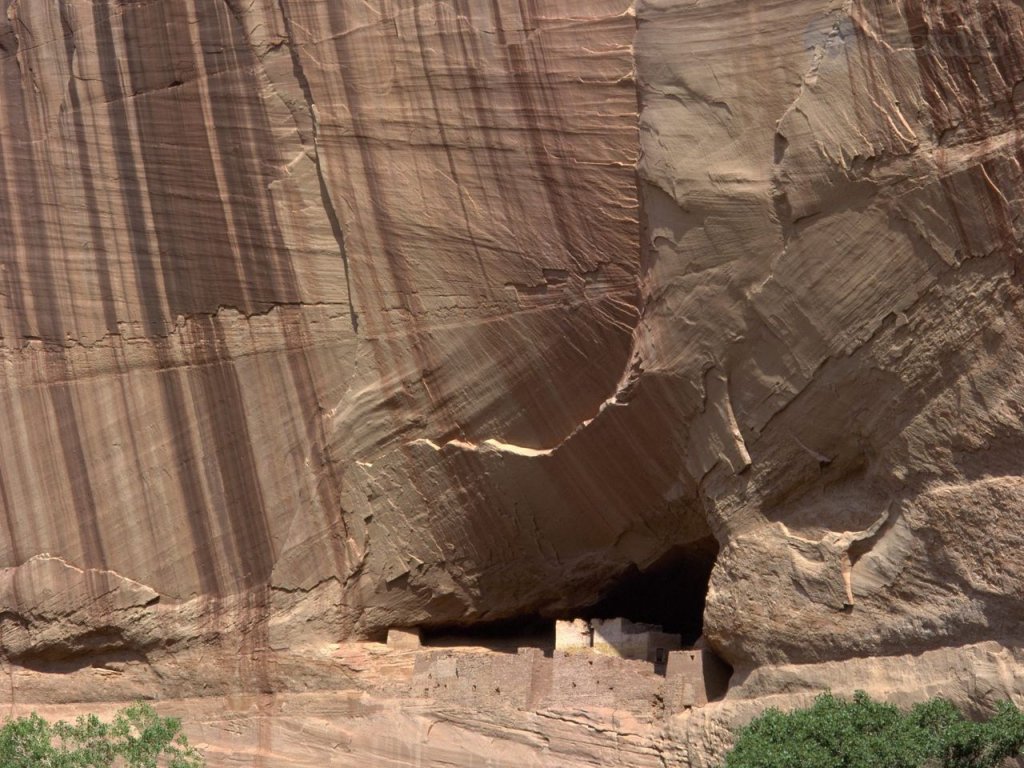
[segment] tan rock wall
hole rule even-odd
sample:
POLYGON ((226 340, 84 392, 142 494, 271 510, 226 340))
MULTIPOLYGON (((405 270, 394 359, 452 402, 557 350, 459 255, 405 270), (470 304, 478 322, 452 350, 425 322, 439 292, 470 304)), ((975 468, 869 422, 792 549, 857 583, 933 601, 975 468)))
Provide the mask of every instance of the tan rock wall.
POLYGON ((713 534, 722 546, 706 606, 706 638, 746 675, 759 667, 915 652, 1018 637, 1020 626, 1021 311, 1023 11, 1011 0, 888 3, 570 0, 522 2, 144 0, 138 3, 4 0, 0 34, 0 551, 4 655, 86 650, 98 627, 114 627, 100 645, 187 647, 225 637, 242 652, 409 626, 493 620, 525 614, 577 615, 623 573, 713 534))

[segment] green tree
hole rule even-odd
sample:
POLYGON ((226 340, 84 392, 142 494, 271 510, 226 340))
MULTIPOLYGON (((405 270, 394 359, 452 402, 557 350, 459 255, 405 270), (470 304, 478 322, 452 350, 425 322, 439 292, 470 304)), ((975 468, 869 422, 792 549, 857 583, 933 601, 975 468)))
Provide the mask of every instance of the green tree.
POLYGON ((786 713, 773 708, 768 710, 738 732, 735 745, 725 760, 725 768, 996 768, 1024 750, 1024 715, 1010 702, 1000 703, 994 716, 983 722, 968 721, 949 701, 937 698, 918 705, 906 713, 892 705, 874 701, 864 692, 858 690, 850 702, 827 693, 818 697, 812 706, 786 713))
POLYGON ((62 721, 52 724, 35 714, 8 721, 0 729, 0 767, 5 768, 201 768, 205 764, 198 752, 188 744, 178 719, 159 716, 148 704, 138 703, 117 711, 111 723, 104 722, 94 715, 80 716, 73 724, 62 721))

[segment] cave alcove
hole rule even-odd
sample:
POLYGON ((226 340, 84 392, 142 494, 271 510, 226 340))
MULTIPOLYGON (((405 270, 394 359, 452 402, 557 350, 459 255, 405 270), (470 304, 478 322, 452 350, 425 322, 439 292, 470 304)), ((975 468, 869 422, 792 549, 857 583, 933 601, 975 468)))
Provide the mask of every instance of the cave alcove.
POLYGON ((683 647, 692 647, 702 635, 704 606, 711 574, 719 549, 716 539, 709 536, 686 545, 674 547, 646 569, 630 566, 602 590, 597 601, 581 595, 575 608, 550 616, 531 611, 508 619, 461 624, 450 624, 421 627, 423 644, 428 647, 481 647, 500 652, 514 652, 521 647, 540 648, 550 655, 555 645, 554 619, 598 619, 623 618, 633 622, 657 625, 667 632, 681 635, 683 647))
POLYGON ((667 632, 681 635, 684 648, 694 645, 703 633, 703 616, 711 573, 719 551, 717 541, 710 536, 689 544, 673 548, 650 566, 642 570, 633 565, 621 575, 602 594, 599 600, 579 612, 580 618, 595 619, 624 618, 633 622, 659 625, 667 632))
POLYGON ((469 624, 449 624, 434 626, 425 626, 420 630, 424 647, 452 648, 463 647, 480 647, 499 652, 514 653, 520 648, 540 648, 549 656, 553 650, 555 643, 554 622, 535 613, 505 619, 469 624))

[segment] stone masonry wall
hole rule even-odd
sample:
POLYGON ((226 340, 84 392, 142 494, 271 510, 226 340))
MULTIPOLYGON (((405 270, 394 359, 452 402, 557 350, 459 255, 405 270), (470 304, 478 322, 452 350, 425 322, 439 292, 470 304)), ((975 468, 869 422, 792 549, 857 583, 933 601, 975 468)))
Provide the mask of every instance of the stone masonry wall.
POLYGON ((546 658, 539 649, 522 649, 516 654, 446 650, 420 653, 414 665, 412 687, 414 694, 438 701, 478 706, 540 709, 575 706, 585 701, 588 706, 611 707, 643 713, 663 711, 665 679, 655 673, 648 662, 591 654, 567 653, 556 651, 553 658, 546 658))

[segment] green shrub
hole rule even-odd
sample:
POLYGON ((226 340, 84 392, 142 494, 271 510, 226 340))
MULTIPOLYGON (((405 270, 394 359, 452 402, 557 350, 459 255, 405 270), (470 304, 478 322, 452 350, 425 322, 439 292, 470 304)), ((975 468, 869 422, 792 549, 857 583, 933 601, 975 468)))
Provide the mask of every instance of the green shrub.
POLYGON ((1010 702, 1001 702, 994 716, 986 722, 970 722, 948 701, 936 698, 916 706, 906 713, 892 705, 874 701, 864 692, 858 691, 851 702, 828 694, 820 695, 811 707, 785 713, 771 708, 738 732, 736 744, 725 760, 725 768, 997 768, 1008 758, 1019 755, 1024 747, 1024 715, 1010 702))
POLYGON ((205 762, 182 734, 180 720, 159 716, 149 705, 138 703, 118 711, 111 723, 102 722, 96 715, 80 716, 73 725, 60 720, 52 725, 36 714, 8 721, 0 729, 0 767, 10 768, 201 768, 205 762))

